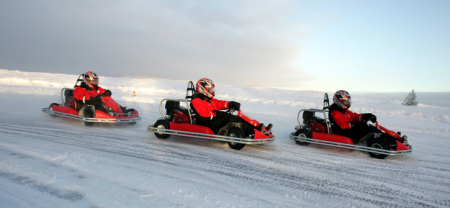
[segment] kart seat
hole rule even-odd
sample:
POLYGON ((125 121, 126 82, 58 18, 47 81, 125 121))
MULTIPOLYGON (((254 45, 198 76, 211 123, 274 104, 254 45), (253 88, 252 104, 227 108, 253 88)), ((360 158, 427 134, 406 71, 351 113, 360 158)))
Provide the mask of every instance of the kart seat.
POLYGON ((315 116, 314 117, 313 119, 318 123, 320 123, 326 126, 326 122, 325 119, 315 116))
POLYGON ((178 110, 182 112, 184 114, 189 115, 188 109, 182 106, 179 106, 178 110))
POLYGON ((191 114, 192 116, 191 120, 193 121, 193 124, 198 123, 196 122, 199 118, 198 119, 199 115, 197 111, 196 111, 192 103, 190 103, 191 114))

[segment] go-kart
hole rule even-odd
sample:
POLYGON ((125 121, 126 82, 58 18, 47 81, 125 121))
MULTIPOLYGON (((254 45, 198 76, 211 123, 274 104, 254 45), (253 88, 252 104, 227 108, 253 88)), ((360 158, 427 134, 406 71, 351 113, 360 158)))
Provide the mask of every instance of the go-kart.
MULTIPOLYGON (((163 99, 160 104, 160 113, 162 117, 156 121, 154 125, 148 125, 148 132, 154 132, 156 137, 162 139, 166 139, 172 135, 186 137, 220 141, 224 142, 228 142, 229 147, 236 150, 240 150, 247 144, 264 144, 273 142, 275 138, 271 131, 258 122, 245 115, 241 110, 239 110, 237 116, 241 118, 246 122, 263 130, 261 131, 255 129, 254 134, 246 135, 242 128, 242 123, 231 122, 215 132, 208 127, 196 124, 196 113, 191 103, 195 90, 192 80, 190 81, 187 88, 185 99, 163 99), (165 114, 162 109, 163 103, 165 103, 165 114), (180 103, 185 103, 187 107, 180 106, 180 103)), ((233 114, 234 110, 231 109, 227 112, 233 114)))
POLYGON ((94 105, 85 105, 83 108, 83 104, 73 98, 73 91, 83 80, 82 78, 83 74, 81 74, 76 81, 73 89, 69 88, 63 88, 61 91, 61 98, 62 102, 61 104, 55 103, 50 104, 49 108, 42 108, 42 111, 48 113, 53 116, 58 116, 70 118, 83 121, 86 126, 91 126, 95 123, 123 123, 134 124, 140 119, 138 111, 121 106, 110 97, 103 94, 101 94, 102 105, 106 111, 96 110, 94 105))
POLYGON ((368 125, 372 128, 377 128, 386 134, 378 133, 370 133, 365 136, 356 144, 348 137, 334 134, 331 131, 330 124, 327 116, 329 109, 329 102, 327 93, 325 92, 323 109, 303 109, 299 111, 297 118, 299 125, 295 127, 296 131, 290 134, 290 138, 300 145, 309 145, 310 143, 356 150, 368 152, 370 156, 374 158, 383 159, 390 155, 400 155, 412 153, 412 147, 410 146, 406 135, 402 137, 400 132, 394 132, 389 130, 378 124, 378 122, 374 125, 366 123, 362 125, 368 125), (317 114, 323 114, 323 118, 315 115, 317 114), (299 119, 302 118, 302 123, 299 119))

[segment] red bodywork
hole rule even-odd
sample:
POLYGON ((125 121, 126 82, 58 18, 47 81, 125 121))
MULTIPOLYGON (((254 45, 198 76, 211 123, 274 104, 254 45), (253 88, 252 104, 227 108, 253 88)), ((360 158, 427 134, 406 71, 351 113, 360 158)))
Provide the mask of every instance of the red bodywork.
POLYGON ((376 123, 376 127, 377 127, 381 130, 388 134, 396 139, 401 139, 401 136, 396 133, 396 132, 389 130, 384 127, 380 125, 379 126, 377 121, 376 123))
MULTIPOLYGON (((256 120, 252 119, 244 114, 240 109, 238 112, 238 117, 239 117, 250 124, 256 127, 257 129, 260 125, 260 123, 256 120)), ((266 128, 263 129, 266 131, 266 128)))
POLYGON ((190 117, 187 115, 181 112, 182 111, 175 110, 173 114, 174 117, 172 121, 174 123, 190 123, 190 117))
MULTIPOLYGON (((326 133, 326 129, 325 125, 322 124, 314 121, 311 121, 309 125, 310 129, 309 129, 312 133, 312 138, 314 139, 333 142, 341 143, 345 144, 354 145, 354 142, 348 137, 343 136, 334 134, 330 134, 326 133)), ((394 132, 389 130, 382 126, 378 125, 377 121, 376 126, 386 133, 392 136, 396 139, 401 139, 401 136, 394 132)), ((396 141, 397 145, 397 147, 396 151, 405 150, 409 150, 410 148, 409 146, 405 146, 402 142, 396 141)))
POLYGON ((344 136, 334 134, 320 133, 316 132, 312 132, 312 138, 315 139, 326 141, 336 142, 341 143, 354 145, 353 141, 349 138, 344 136))
MULTIPOLYGON (((79 115, 79 112, 74 108, 75 106, 75 101, 69 99, 68 106, 61 106, 53 105, 52 108, 53 111, 76 115, 79 115)), ((135 115, 131 116, 126 116, 122 115, 116 116, 111 116, 102 111, 98 110, 96 110, 95 116, 94 118, 115 119, 123 119, 138 118, 140 114, 136 110, 132 113, 135 115)), ((123 113, 121 108, 119 107, 121 106, 110 97, 108 97, 104 96, 102 100, 106 106, 111 107, 113 108, 114 112, 122 114, 123 113)))
MULTIPOLYGON (((210 134, 214 135, 214 132, 209 128, 205 126, 194 124, 190 124, 190 121, 189 116, 179 111, 175 111, 174 114, 174 118, 172 122, 170 124, 170 129, 172 130, 185 131, 196 133, 210 134)), ((255 129, 255 137, 254 135, 255 142, 263 142, 262 140, 264 139, 273 138, 273 134, 269 132, 265 134, 255 129)), ((253 125, 256 124, 258 126, 261 124, 257 121, 252 119, 245 115, 239 109, 238 116, 240 117, 247 122, 253 125)))

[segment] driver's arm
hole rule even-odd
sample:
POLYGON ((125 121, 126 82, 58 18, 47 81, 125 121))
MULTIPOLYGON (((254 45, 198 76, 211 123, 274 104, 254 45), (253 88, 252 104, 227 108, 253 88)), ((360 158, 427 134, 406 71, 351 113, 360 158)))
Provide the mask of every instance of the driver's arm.
POLYGON ((87 94, 87 93, 86 89, 80 88, 82 87, 78 87, 73 91, 73 95, 74 99, 78 100, 83 102, 84 105, 85 101, 90 99, 90 96, 86 96, 87 94))
POLYGON ((229 109, 229 101, 218 100, 216 99, 212 99, 211 102, 214 106, 216 110, 220 110, 229 109))
POLYGON ((204 118, 208 118, 208 120, 211 120, 216 116, 214 112, 213 112, 209 109, 208 108, 208 103, 205 102, 198 98, 196 98, 191 101, 191 102, 193 106, 199 115, 199 116, 204 118))
POLYGON ((363 114, 354 113, 354 112, 347 110, 347 112, 350 116, 351 121, 356 122, 362 122, 363 120, 363 116, 362 116, 363 114))
POLYGON ((350 129, 351 127, 350 121, 346 118, 345 117, 342 113, 336 110, 330 113, 337 125, 342 129, 350 129))
POLYGON ((105 89, 100 87, 99 85, 98 88, 99 94, 101 94, 105 93, 106 90, 105 89))

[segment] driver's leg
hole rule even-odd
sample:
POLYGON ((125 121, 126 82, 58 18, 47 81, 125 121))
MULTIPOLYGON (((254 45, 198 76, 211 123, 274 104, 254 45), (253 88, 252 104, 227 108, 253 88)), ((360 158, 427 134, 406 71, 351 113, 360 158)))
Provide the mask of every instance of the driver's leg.
POLYGON ((377 128, 372 126, 366 125, 362 125, 364 126, 356 126, 350 129, 349 130, 348 132, 349 136, 354 142, 356 144, 364 137, 368 134, 371 133, 383 133, 377 128))
POLYGON ((107 110, 103 107, 104 106, 100 104, 96 104, 94 105, 96 110, 98 110, 102 111, 106 113, 108 113, 107 110))
POLYGON ((250 125, 246 122, 237 116, 230 114, 219 114, 211 121, 213 126, 217 129, 219 129, 231 122, 241 123, 242 127, 242 128, 246 134, 247 135, 251 134, 254 132, 253 129, 256 128, 250 125))

